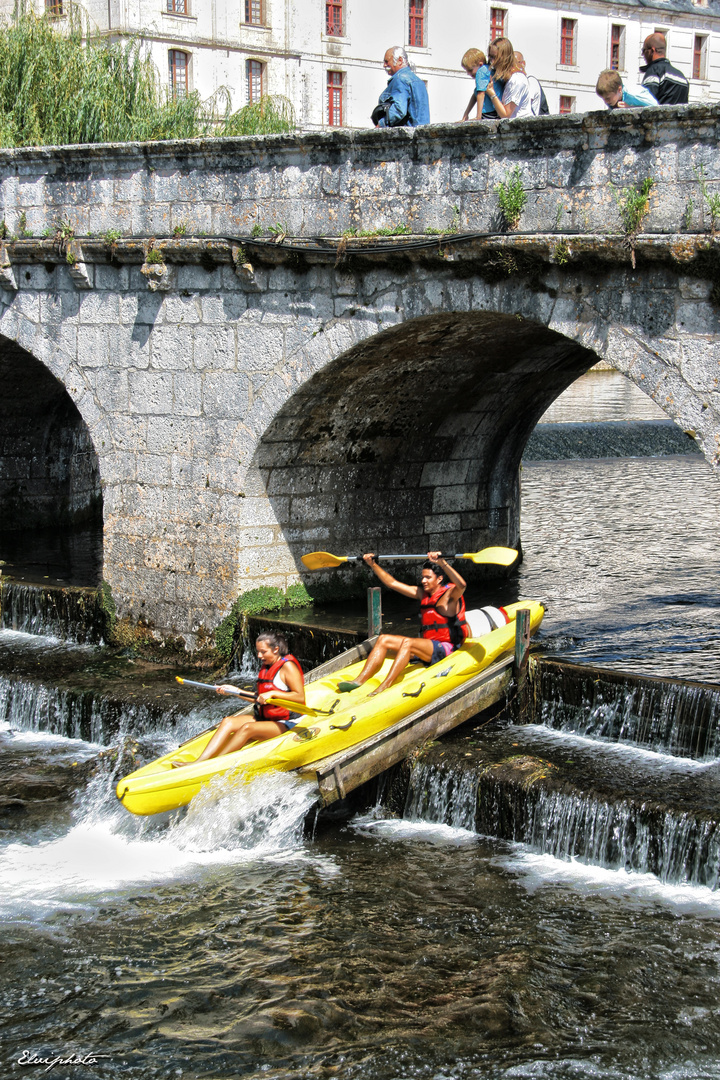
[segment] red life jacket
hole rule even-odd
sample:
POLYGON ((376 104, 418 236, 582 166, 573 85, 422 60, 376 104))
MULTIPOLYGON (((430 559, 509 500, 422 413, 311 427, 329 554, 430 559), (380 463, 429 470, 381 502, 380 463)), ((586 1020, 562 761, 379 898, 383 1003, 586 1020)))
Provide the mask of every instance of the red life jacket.
MULTIPOLYGON (((291 653, 280 657, 268 668, 261 668, 258 674, 257 683, 257 695, 282 694, 282 692, 274 683, 275 676, 285 663, 289 661, 294 663, 302 676, 303 672, 299 662, 291 653)), ((286 722, 290 716, 290 711, 286 708, 275 705, 255 703, 255 717, 260 720, 271 720, 281 723, 286 722)))
POLYGON ((437 610, 437 604, 441 599, 453 586, 448 584, 440 586, 431 596, 424 596, 421 600, 421 618, 422 628, 421 633, 423 638, 452 643, 457 649, 470 635, 470 628, 465 618, 465 602, 463 597, 459 599, 456 615, 447 617, 437 610))

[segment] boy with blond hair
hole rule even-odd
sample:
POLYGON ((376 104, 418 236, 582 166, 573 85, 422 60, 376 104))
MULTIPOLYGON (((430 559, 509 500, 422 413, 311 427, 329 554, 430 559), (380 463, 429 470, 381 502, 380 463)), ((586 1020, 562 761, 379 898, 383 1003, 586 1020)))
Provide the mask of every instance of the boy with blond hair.
POLYGON ((492 72, 485 55, 481 50, 474 48, 469 48, 461 59, 461 64, 466 73, 475 79, 475 88, 461 121, 468 121, 473 106, 477 101, 476 119, 498 119, 498 115, 486 94, 487 88, 492 78, 492 72))
POLYGON ((624 87, 622 80, 617 71, 608 69, 601 72, 596 85, 596 92, 603 100, 609 109, 624 108, 640 108, 658 105, 657 99, 644 87, 639 85, 634 86, 630 89, 624 87))

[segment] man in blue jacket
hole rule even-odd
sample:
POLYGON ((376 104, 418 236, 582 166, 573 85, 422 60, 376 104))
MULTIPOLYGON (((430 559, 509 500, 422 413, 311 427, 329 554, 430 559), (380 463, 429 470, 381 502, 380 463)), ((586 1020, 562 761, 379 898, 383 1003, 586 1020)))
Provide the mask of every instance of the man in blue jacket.
POLYGON ((376 127, 416 126, 430 123, 429 105, 427 90, 424 83, 410 67, 405 49, 398 45, 387 50, 384 59, 384 69, 390 77, 387 86, 380 96, 378 104, 372 114, 372 120, 376 127))

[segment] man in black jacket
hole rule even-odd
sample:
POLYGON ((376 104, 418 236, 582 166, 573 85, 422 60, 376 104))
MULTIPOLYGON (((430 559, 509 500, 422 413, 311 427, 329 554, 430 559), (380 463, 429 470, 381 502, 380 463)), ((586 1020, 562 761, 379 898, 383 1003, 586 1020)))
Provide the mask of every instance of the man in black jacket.
POLYGON ((662 33, 653 33, 645 39, 642 49, 645 66, 640 66, 640 71, 644 73, 642 83, 653 95, 662 106, 688 103, 689 85, 687 78, 677 69, 670 64, 666 57, 666 40, 662 33))

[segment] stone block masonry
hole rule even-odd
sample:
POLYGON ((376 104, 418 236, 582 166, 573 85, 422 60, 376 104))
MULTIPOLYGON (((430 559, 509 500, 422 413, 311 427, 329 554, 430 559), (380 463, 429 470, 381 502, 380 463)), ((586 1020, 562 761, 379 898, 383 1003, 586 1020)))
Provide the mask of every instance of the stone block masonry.
MULTIPOLYGON (((714 192, 720 180, 718 109, 694 106, 488 124, 157 144, 0 151, 0 197, 6 237, 0 252, 0 352, 14 399, 0 423, 0 476, 16 477, 25 430, 40 430, 27 381, 38 364, 61 390, 68 417, 64 434, 39 436, 24 460, 38 460, 40 444, 49 463, 36 503, 53 509, 52 477, 63 473, 66 505, 81 512, 103 502, 104 569, 121 615, 146 619, 162 634, 181 634, 191 648, 200 629, 213 629, 239 592, 265 583, 287 588, 304 572, 298 557, 306 550, 473 550, 489 543, 520 544, 519 458, 540 414, 581 373, 602 358, 640 385, 717 466, 720 452, 720 360, 716 295, 719 261, 698 177, 714 192), (495 187, 518 165, 529 200, 516 233, 503 232, 495 187), (650 175, 655 181, 640 236, 624 235, 616 199, 650 175), (87 465, 70 473, 69 430, 87 465)), ((18 508, 18 490, 0 485, 3 520, 18 508)))

